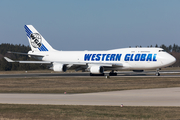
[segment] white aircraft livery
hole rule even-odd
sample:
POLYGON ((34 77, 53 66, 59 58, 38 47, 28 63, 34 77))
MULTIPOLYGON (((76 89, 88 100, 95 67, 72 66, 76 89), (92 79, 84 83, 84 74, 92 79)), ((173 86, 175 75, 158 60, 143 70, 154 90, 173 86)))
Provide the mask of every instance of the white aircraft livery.
POLYGON ((104 51, 59 51, 52 48, 51 46, 42 36, 32 25, 26 25, 24 26, 26 33, 27 37, 29 41, 31 49, 32 50, 27 53, 11 52, 9 53, 13 53, 27 55, 30 57, 34 57, 39 60, 37 61, 15 61, 10 59, 6 57, 3 57, 9 62, 30 63, 48 64, 54 71, 65 72, 70 69, 86 71, 90 71, 90 75, 94 75, 98 74, 100 75, 104 75, 104 71, 112 71, 108 74, 111 75, 117 75, 116 71, 125 69, 128 70, 132 70, 136 72, 140 72, 144 70, 151 69, 156 69, 156 75, 159 76, 159 69, 165 67, 172 65, 176 60, 173 56, 166 52, 161 48, 128 48, 116 49, 104 51))

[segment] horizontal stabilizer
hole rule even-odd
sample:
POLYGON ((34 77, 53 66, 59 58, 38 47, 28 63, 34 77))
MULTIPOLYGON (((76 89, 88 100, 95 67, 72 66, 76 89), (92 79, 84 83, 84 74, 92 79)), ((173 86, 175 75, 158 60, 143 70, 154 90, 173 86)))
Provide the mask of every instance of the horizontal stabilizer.
POLYGON ((3 58, 8 62, 16 62, 6 57, 3 58))

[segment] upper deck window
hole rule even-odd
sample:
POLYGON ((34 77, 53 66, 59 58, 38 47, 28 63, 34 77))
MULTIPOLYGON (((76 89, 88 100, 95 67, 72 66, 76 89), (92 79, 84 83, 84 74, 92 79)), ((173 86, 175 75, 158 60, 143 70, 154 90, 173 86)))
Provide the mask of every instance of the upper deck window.
POLYGON ((146 53, 151 51, 140 51, 146 53))
POLYGON ((167 52, 164 50, 159 50, 159 52, 167 52))

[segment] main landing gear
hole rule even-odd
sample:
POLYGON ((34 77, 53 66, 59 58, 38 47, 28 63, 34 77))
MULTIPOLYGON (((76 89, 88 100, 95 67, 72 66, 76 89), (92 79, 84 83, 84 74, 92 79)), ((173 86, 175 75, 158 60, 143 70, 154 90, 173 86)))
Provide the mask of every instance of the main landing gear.
MULTIPOLYGON (((90 76, 104 76, 106 74, 104 73, 100 74, 96 74, 90 73, 90 76)), ((116 71, 115 73, 113 69, 109 74, 109 76, 117 76, 117 75, 116 71)))
POLYGON ((113 69, 109 74, 109 76, 117 76, 117 72, 116 74, 114 71, 113 69))
POLYGON ((90 73, 90 76, 104 76, 104 73, 100 74, 94 74, 90 73))
POLYGON ((157 68, 156 70, 156 74, 154 75, 159 76, 160 76, 159 70, 161 69, 157 68))

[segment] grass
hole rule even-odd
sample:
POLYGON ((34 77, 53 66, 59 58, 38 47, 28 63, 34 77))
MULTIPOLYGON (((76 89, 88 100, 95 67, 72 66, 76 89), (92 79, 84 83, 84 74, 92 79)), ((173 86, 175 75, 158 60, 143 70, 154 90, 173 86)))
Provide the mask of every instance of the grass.
POLYGON ((174 78, 168 77, 112 77, 109 79, 104 78, 106 77, 60 77, 44 78, 37 77, 33 78, 1 78, 0 81, 0 93, 64 93, 65 91, 68 93, 82 93, 99 92, 112 91, 123 90, 140 89, 161 88, 176 87, 180 87, 180 81, 178 77, 172 77, 174 78))
MULTIPOLYGON (((124 106, 123 108, 119 106, 82 106, 70 105, 72 106, 66 105, 30 105, 4 104, 0 104, 0 120, 47 120, 51 119, 56 120, 120 120, 125 120, 129 119, 138 120, 165 120, 174 119, 172 120, 180 119, 180 107, 134 107, 124 106)), ((68 93, 84 93, 93 92, 114 91, 119 90, 142 89, 159 88, 176 87, 180 87, 180 82, 179 77, 172 77, 174 78, 168 77, 112 77, 109 79, 105 79, 105 77, 47 77, 42 78, 38 77, 31 78, 0 78, 0 93, 64 93, 65 91, 68 93)), ((50 71, 46 71, 47 73, 50 71)))
POLYGON ((171 119, 175 120, 180 118, 180 107, 132 107, 104 106, 79 106, 71 105, 73 106, 63 105, 24 105, 4 104, 0 104, 0 120, 18 119, 25 120, 51 120, 49 119, 58 120, 116 120, 123 119, 121 120, 131 119, 135 120, 139 119, 144 120, 162 120, 171 119))
POLYGON ((54 71, 50 70, 27 70, 29 71, 23 70, 25 71, 0 71, 0 75, 7 74, 21 74, 34 73, 50 73, 54 71))

